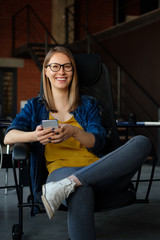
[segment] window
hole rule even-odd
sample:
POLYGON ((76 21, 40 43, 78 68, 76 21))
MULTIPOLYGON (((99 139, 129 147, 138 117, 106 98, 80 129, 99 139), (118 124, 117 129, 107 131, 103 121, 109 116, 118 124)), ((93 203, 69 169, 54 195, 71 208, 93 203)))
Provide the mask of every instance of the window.
POLYGON ((14 118, 16 114, 17 102, 17 93, 16 95, 17 89, 17 69, 15 68, 0 68, 0 118, 3 119, 14 118))

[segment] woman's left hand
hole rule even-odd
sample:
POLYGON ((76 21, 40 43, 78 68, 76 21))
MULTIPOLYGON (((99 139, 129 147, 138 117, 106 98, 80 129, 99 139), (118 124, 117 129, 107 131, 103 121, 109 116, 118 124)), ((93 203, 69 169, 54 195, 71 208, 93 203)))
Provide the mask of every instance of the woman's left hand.
POLYGON ((50 142, 53 143, 60 143, 66 140, 71 137, 73 137, 76 130, 76 127, 73 126, 68 124, 64 124, 60 125, 60 128, 54 130, 55 135, 50 138, 50 142))
POLYGON ((54 130, 54 134, 49 138, 49 142, 52 143, 60 143, 66 140, 71 137, 75 138, 77 140, 83 145, 88 148, 92 148, 93 147, 95 142, 95 138, 93 134, 85 131, 77 127, 73 126, 69 124, 61 124, 59 128, 54 130))

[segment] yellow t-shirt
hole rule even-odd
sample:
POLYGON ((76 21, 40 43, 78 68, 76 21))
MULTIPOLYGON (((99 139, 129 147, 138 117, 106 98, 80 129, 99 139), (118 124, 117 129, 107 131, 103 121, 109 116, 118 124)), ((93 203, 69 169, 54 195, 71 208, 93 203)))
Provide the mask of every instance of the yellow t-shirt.
MULTIPOLYGON (((49 143, 45 145, 45 152, 46 164, 49 174, 56 169, 63 167, 80 167, 87 166, 92 163, 98 160, 99 158, 95 155, 87 150, 87 148, 85 147, 78 141, 72 137, 61 143, 56 144, 52 143, 49 143)), ((59 122, 59 124, 70 124, 74 126, 78 127, 83 130, 83 129, 75 119, 72 115, 71 119, 65 122, 59 122)), ((53 119, 53 118, 50 114, 49 119, 53 119)))

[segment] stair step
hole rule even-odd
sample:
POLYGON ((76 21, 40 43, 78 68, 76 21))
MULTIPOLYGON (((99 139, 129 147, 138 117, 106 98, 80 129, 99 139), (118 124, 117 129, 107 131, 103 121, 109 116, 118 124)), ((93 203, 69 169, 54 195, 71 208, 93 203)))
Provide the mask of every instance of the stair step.
POLYGON ((37 48, 32 48, 33 51, 37 54, 45 54, 45 49, 37 48))
POLYGON ((44 58, 45 56, 46 55, 41 53, 35 52, 35 53, 38 58, 44 58))
POLYGON ((35 45, 31 46, 33 48, 31 49, 38 50, 44 50, 45 48, 45 46, 33 46, 35 45))

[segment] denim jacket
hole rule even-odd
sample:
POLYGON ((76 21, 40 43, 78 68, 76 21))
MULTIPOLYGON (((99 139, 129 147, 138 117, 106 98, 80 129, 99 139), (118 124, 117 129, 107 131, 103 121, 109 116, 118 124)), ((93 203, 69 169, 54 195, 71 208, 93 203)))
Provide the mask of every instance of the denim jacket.
MULTIPOLYGON (((101 123, 100 111, 97 100, 91 96, 81 95, 81 103, 77 109, 71 112, 76 120, 82 127, 86 131, 94 134, 95 138, 95 143, 93 148, 87 149, 98 156, 101 156, 101 152, 105 145, 106 135, 106 131, 103 127, 101 123)), ((40 97, 36 97, 29 100, 19 114, 15 118, 12 123, 7 130, 6 133, 11 130, 15 129, 23 131, 34 131, 38 125, 40 125, 43 119, 49 119, 49 111, 47 110, 45 105, 40 97)), ((32 142, 31 145, 31 157, 30 159, 31 163, 30 172, 33 191, 34 196, 36 202, 36 195, 41 189, 42 185, 46 181, 47 175, 47 171, 45 166, 44 151, 44 146, 39 142, 32 142)))

